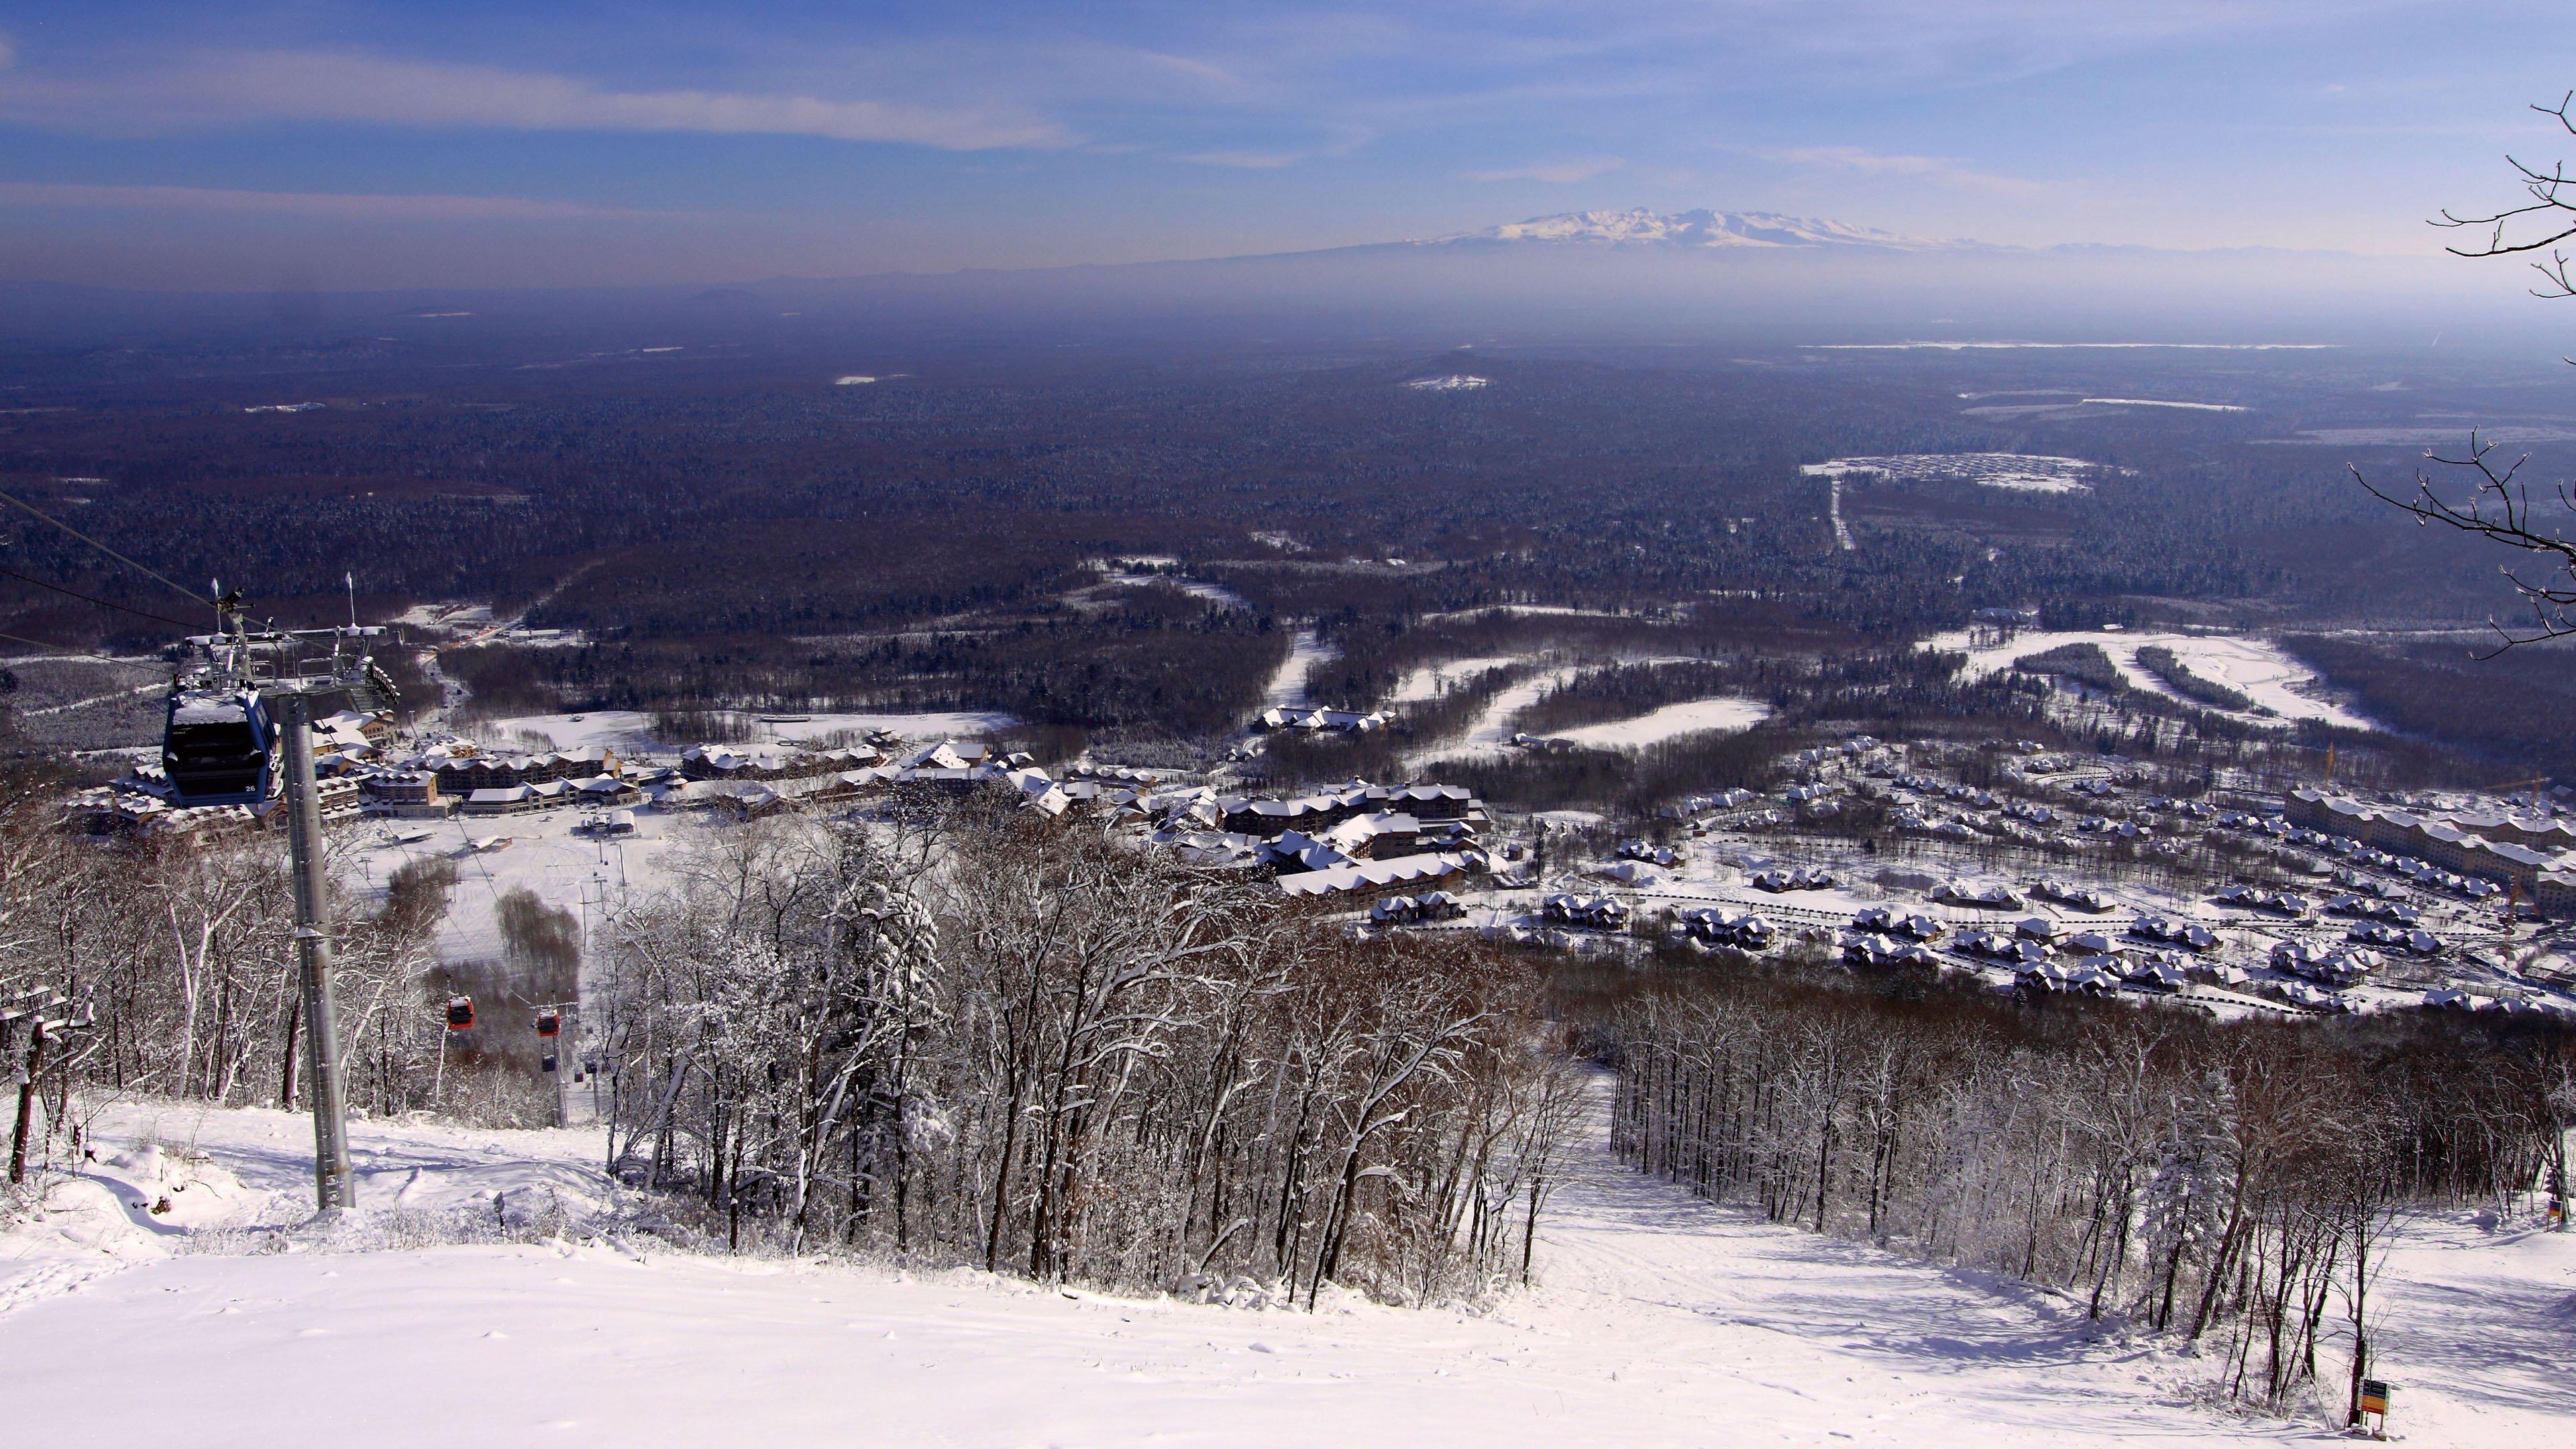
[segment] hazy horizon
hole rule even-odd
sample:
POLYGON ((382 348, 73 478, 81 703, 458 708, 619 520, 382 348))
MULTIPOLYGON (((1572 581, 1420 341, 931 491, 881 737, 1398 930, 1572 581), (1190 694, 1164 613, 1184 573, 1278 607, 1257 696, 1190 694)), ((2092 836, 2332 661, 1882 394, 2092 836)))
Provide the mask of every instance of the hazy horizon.
MULTIPOLYGON (((2246 3, 1919 6, 1894 0, 1482 8, 1432 3, 1346 11, 1289 3, 1206 11, 1174 6, 770 6, 754 19, 686 5, 645 11, 368 4, 94 9, 36 0, 0 24, 0 278, 151 290, 270 291, 657 286, 1265 256, 1461 233, 1536 216, 1596 209, 1765 211, 2017 247, 2280 248, 2423 258, 2452 238, 2423 225, 2438 209, 2510 204, 2503 154, 2550 146, 2555 123, 2524 108, 2563 92, 2570 51, 2537 5, 2246 3)), ((2523 288, 2512 267, 2458 264, 2466 292, 2505 297, 2523 288)))

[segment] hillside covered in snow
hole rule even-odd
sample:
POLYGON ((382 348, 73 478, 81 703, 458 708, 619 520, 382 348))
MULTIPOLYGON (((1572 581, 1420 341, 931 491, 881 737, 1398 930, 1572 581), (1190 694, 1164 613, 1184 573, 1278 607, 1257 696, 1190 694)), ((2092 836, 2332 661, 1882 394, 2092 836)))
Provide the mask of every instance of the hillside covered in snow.
MULTIPOLYGON (((1495 1293, 1479 1311, 1394 1309, 1335 1293, 1308 1313, 1245 1285, 1221 1303, 1095 1296, 955 1269, 925 1272, 825 1259, 738 1258, 658 1235, 649 1205, 599 1175, 588 1131, 478 1132, 425 1123, 358 1123, 361 1212, 329 1233, 305 1229, 307 1121, 287 1113, 123 1106, 101 1117, 93 1161, 52 1191, 44 1215, 0 1237, 0 1391, 12 1402, 77 1402, 80 1443, 152 1442, 183 1412, 195 1445, 267 1445, 294 1422, 364 1425, 368 1443, 395 1446, 497 1442, 1025 1445, 1598 1444, 2109 1444, 2138 1438, 2207 1445, 2315 1441, 2324 1420, 2233 1417, 2209 1405, 2227 1366, 2083 1317, 2080 1302, 1769 1224, 1630 1173, 1591 1136, 1535 1250, 1535 1287, 1495 1293)), ((2461 1214, 2406 1223, 2384 1278, 2383 1370, 2401 1386, 2393 1428, 2417 1446, 2552 1442, 2572 1416, 2560 1368, 2576 1345, 2576 1239, 2461 1214)))

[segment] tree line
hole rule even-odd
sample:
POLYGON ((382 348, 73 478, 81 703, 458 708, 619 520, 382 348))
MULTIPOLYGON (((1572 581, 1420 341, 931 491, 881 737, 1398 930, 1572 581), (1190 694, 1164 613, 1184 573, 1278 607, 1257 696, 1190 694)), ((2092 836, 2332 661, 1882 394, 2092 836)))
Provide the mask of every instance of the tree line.
POLYGON ((671 889, 638 902, 608 924, 595 970, 613 1104, 610 1158, 630 1179, 655 1183, 729 1244, 870 1251, 1121 1288, 1315 1299, 1327 1283, 1406 1303, 1469 1295, 1500 1275, 1522 1274, 1578 1101, 1574 1073, 1536 1019, 1537 981, 1524 963, 1462 938, 1367 941, 1307 925, 1256 887, 1108 841, 1095 828, 970 809, 897 834, 797 820, 727 833, 681 863, 671 889))

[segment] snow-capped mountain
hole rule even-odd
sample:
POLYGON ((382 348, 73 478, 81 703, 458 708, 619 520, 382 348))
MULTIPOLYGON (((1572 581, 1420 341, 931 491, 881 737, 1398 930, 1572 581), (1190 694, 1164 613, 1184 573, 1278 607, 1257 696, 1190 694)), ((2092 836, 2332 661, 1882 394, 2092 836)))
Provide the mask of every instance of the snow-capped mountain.
POLYGON ((1767 249, 1865 248, 1882 250, 1943 251, 1979 248, 1979 243, 1922 238, 1829 220, 1759 212, 1725 212, 1703 209, 1667 214, 1636 208, 1624 210, 1595 210, 1545 216, 1434 240, 1433 245, 1479 242, 1588 244, 1643 247, 1706 249, 1750 248, 1767 249))

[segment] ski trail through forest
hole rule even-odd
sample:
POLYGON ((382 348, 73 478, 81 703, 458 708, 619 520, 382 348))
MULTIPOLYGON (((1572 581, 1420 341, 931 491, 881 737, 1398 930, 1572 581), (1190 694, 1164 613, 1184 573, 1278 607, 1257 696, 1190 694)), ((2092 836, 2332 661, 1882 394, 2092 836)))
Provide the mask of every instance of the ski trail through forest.
POLYGON ((2274 1421, 2225 1419, 2189 1402, 2192 1365, 2159 1345, 2126 1341, 2107 1325, 2086 1321, 2080 1305, 1999 1276, 1940 1268, 1884 1250, 1767 1222, 1757 1209, 1715 1205, 1619 1162, 1608 1144, 1609 1083, 1600 1081, 1565 1183, 1541 1217, 1532 1321, 1601 1347, 1636 1345, 1639 1375, 1682 1373, 1740 1383, 1732 1425, 1791 1433, 1802 1423, 1831 1433, 2061 1443, 2135 1435, 2236 1443, 2309 1437, 2313 1428, 2274 1421))

